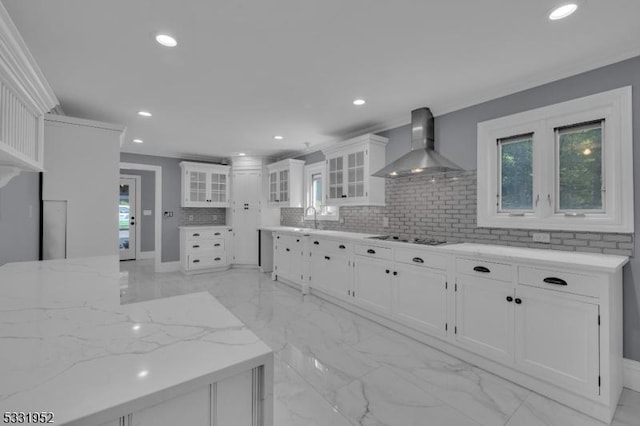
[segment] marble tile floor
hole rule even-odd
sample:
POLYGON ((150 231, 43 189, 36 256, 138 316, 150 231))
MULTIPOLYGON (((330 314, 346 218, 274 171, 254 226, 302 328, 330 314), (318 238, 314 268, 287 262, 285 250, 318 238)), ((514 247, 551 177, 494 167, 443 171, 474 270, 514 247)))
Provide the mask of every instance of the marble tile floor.
MULTIPOLYGON (((224 272, 186 276, 178 272, 154 273, 152 261, 121 262, 121 269, 129 286, 123 297, 123 304, 207 290, 245 323, 276 352, 274 426, 347 426, 351 425, 432 426, 498 425, 517 426, 600 426, 604 424, 535 393, 311 295, 302 296, 299 291, 281 283, 271 281, 270 276, 251 269, 234 269, 224 272)), ((640 426, 640 394, 625 388, 612 424, 640 426)))

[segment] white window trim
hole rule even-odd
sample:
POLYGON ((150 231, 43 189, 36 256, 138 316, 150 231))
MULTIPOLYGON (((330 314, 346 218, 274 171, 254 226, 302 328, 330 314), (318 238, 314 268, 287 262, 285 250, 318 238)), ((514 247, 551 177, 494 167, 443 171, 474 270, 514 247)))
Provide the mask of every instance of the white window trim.
MULTIPOLYGON (((312 183, 312 176, 315 174, 321 174, 322 180, 323 196, 322 194, 323 200, 327 200, 326 194, 327 188, 327 174, 326 172, 327 168, 325 160, 320 162, 304 166, 304 206, 305 210, 304 215, 304 220, 314 220, 313 214, 307 214, 307 208, 311 205, 312 183)), ((335 214, 327 214, 324 212, 317 212, 317 219, 323 221, 339 221, 339 207, 335 205, 335 214)))
POLYGON ((617 89, 496 119, 479 123, 477 152, 478 201, 477 224, 481 227, 536 229, 630 233, 634 231, 633 182, 632 91, 631 86, 617 89), (583 216, 571 217, 555 211, 556 196, 555 179, 555 128, 599 119, 605 119, 603 138, 605 197, 606 213, 587 213, 583 216), (498 172, 497 140, 503 138, 533 132, 533 187, 534 201, 539 195, 539 200, 533 211, 516 216, 497 212, 498 172))

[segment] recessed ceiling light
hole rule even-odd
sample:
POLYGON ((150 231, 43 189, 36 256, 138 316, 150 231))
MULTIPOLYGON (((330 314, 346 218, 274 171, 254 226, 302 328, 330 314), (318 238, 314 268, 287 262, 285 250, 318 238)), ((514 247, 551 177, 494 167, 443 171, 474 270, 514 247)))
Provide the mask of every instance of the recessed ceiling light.
POLYGON ((578 6, 576 3, 568 3, 557 7, 550 12, 549 17, 550 20, 559 20, 567 17, 574 13, 577 10, 578 6))
POLYGON ((136 375, 140 378, 143 378, 147 376, 149 373, 149 371, 147 370, 143 370, 141 371, 136 375))
POLYGON ((138 115, 145 117, 150 117, 153 115, 150 112, 146 111, 138 111, 138 115))
POLYGON ((176 39, 168 35, 164 34, 157 34, 155 38, 158 43, 166 47, 174 47, 178 44, 177 43, 176 39))
POLYGON ((353 104, 357 106, 361 106, 365 104, 367 102, 363 99, 357 99, 353 101, 353 104))
POLYGON ((140 144, 143 143, 143 140, 139 139, 133 139, 133 142, 136 143, 140 144))
POLYGON ((395 171, 393 171, 388 175, 392 176, 396 176, 399 174, 395 171))
POLYGON ((246 153, 244 153, 240 152, 239 154, 238 152, 238 156, 246 156, 246 153))
POLYGON ((283 140, 284 138, 284 137, 280 135, 276 135, 275 134, 274 139, 279 140, 283 140))

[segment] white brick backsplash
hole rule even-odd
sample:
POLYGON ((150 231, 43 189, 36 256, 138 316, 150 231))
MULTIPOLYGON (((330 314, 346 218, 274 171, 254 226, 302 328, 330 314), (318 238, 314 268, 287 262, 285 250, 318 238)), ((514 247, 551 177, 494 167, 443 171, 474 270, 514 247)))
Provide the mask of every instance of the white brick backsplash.
MULTIPOLYGON (((633 255, 633 234, 555 232, 533 230, 478 228, 476 224, 476 171, 465 171, 435 176, 435 182, 428 176, 418 176, 386 180, 386 207, 346 206, 340 208, 340 217, 345 223, 326 221, 320 222, 323 229, 398 235, 410 237, 445 239, 451 242, 465 242, 486 243, 525 247, 560 250, 633 255), (546 232, 551 234, 551 243, 533 242, 532 236, 533 232, 546 232), (389 221, 388 227, 383 227, 383 217, 387 217, 389 221)), ((312 222, 302 220, 303 209, 295 208, 281 208, 281 224, 285 226, 313 226, 312 222)))

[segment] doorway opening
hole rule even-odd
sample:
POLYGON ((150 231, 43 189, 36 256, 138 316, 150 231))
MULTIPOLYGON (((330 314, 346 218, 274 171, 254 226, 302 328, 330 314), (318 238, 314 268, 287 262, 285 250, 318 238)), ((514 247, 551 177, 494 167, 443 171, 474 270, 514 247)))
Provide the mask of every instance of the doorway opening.
POLYGON ((140 215, 140 177, 132 175, 120 175, 118 212, 119 222, 119 246, 120 260, 134 260, 138 258, 140 251, 140 226, 138 226, 140 215))

